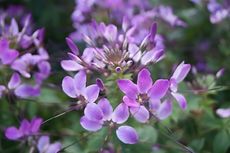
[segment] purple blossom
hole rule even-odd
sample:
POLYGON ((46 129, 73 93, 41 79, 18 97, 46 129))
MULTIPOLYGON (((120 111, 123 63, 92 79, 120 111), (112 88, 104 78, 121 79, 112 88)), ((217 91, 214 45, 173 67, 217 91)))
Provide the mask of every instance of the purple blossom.
POLYGON ((82 35, 86 34, 87 36, 91 32, 90 28, 91 21, 95 20, 95 16, 91 14, 97 14, 97 20, 102 21, 105 19, 100 17, 100 13, 103 13, 103 17, 105 16, 106 19, 112 21, 118 26, 122 26, 122 18, 125 17, 130 21, 129 25, 136 27, 136 31, 135 33, 136 37, 136 41, 139 40, 139 43, 143 39, 148 32, 148 30, 151 26, 152 22, 153 22, 158 18, 162 19, 169 23, 170 25, 175 26, 185 26, 185 23, 176 16, 173 12, 171 7, 167 6, 153 7, 149 1, 133 0, 126 0, 128 1, 121 0, 111 1, 113 0, 108 0, 104 2, 91 0, 84 1, 84 2, 80 0, 76 0, 76 7, 72 15, 73 25, 76 30, 75 32, 71 34, 71 38, 78 41, 82 39, 82 35), (109 14, 106 12, 110 12, 109 14))
POLYGON ((18 57, 19 53, 17 50, 13 49, 10 48, 10 44, 9 44, 8 40, 3 38, 4 39, 0 39, 0 62, 5 65, 6 64, 10 64, 18 57))
POLYGON ((35 75, 38 82, 40 82, 48 77, 50 73, 50 64, 46 61, 44 60, 42 56, 38 55, 33 55, 29 53, 28 53, 26 54, 25 54, 13 62, 11 66, 12 69, 17 71, 23 76, 27 78, 31 78, 31 73, 35 73, 35 75), (38 68, 38 70, 37 72, 35 68, 38 68), (35 72, 34 71, 35 69, 35 72))
POLYGON ((33 118, 30 123, 29 121, 25 119, 20 123, 20 127, 19 128, 13 127, 15 126, 9 127, 5 130, 5 137, 6 135, 7 139, 12 140, 17 140, 38 134, 40 127, 42 123, 42 119, 40 118, 33 118))
POLYGON ((96 101, 99 95, 100 88, 96 85, 98 84, 94 84, 87 86, 86 85, 86 75, 85 71, 79 71, 73 78, 69 76, 64 77, 63 81, 62 82, 62 88, 63 90, 69 97, 74 98, 78 98, 81 102, 85 104, 88 103, 92 103, 96 101))
POLYGON ((39 153, 58 153, 58 151, 60 151, 62 146, 60 142, 56 142, 51 144, 50 142, 50 138, 47 136, 43 136, 39 138, 37 146, 39 153))
POLYGON ((162 119, 165 118, 160 116, 166 114, 163 114, 168 112, 162 108, 164 108, 171 112, 170 107, 171 109, 171 104, 168 102, 161 103, 160 100, 164 97, 168 90, 169 86, 169 81, 165 79, 162 79, 156 80, 154 84, 151 77, 151 73, 146 69, 143 69, 138 73, 137 84, 135 84, 131 81, 126 79, 121 79, 117 81, 117 83, 120 89, 125 95, 123 98, 124 103, 128 106, 129 106, 131 114, 132 114, 137 121, 144 123, 148 121, 150 115, 149 112, 150 110, 152 111, 157 111, 156 116, 162 119), (145 106, 147 105, 151 106, 149 111, 145 106))
POLYGON ((123 125, 118 127, 118 124, 123 124, 128 119, 129 115, 128 107, 123 103, 121 103, 116 107, 114 111, 110 103, 107 99, 103 98, 97 103, 99 104, 91 103, 87 104, 87 105, 84 111, 84 115, 81 119, 80 122, 83 128, 84 128, 89 131, 95 131, 93 132, 100 130, 103 126, 107 125, 111 128, 116 128, 116 134, 119 140, 120 140, 124 143, 129 144, 133 144, 137 143, 138 139, 138 137, 137 133, 135 129, 129 126, 123 125))
POLYGON ((183 62, 179 64, 175 70, 171 78, 170 79, 170 85, 171 95, 175 98, 182 110, 186 109, 187 105, 187 102, 185 98, 182 94, 177 92, 178 88, 178 84, 181 82, 182 82, 189 72, 191 68, 191 65, 189 64, 184 64, 184 62, 183 62))
POLYGON ((0 87, 0 98, 3 93, 13 94, 12 93, 16 96, 21 98, 34 97, 39 95, 40 94, 40 90, 39 86, 33 86, 28 84, 22 83, 21 84, 21 79, 19 74, 18 73, 14 73, 11 77, 9 82, 8 83, 7 87, 6 87, 2 85, 0 87))
POLYGON ((220 108, 216 110, 217 115, 223 118, 229 118, 230 116, 230 108, 220 108))
POLYGON ((229 13, 230 15, 230 6, 222 4, 222 5, 215 0, 210 0, 207 6, 208 9, 210 13, 211 13, 210 18, 211 23, 214 23, 215 24, 220 22, 226 18, 230 16, 229 13))
MULTIPOLYGON (((140 67, 140 62, 143 66, 149 64, 150 62, 155 63, 161 60, 164 56, 164 49, 163 40, 160 36, 156 34, 157 28, 156 22, 154 23, 140 44, 136 44, 134 40, 133 34, 135 33, 135 27, 124 28, 125 31, 119 31, 117 27, 113 24, 105 25, 104 23, 100 23, 92 22, 91 27, 91 32, 88 31, 90 35, 83 35, 86 42, 90 46, 85 49, 82 56, 79 56, 79 51, 77 47, 71 39, 67 38, 67 43, 72 51, 69 52, 70 60, 65 60, 61 61, 61 66, 67 71, 78 71, 83 69, 90 70, 95 70, 100 72, 104 74, 109 74, 114 71, 118 73, 121 73, 127 70, 131 71, 135 71, 128 67, 132 66, 137 69, 140 67)), ((123 22, 126 22, 125 17, 123 22)), ((124 25, 123 27, 128 27, 124 25)))

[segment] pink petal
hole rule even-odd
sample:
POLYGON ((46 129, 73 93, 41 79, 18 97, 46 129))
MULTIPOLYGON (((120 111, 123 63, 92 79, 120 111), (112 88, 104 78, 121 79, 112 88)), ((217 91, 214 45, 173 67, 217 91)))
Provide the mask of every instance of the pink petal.
POLYGON ((164 120, 165 119, 170 115, 171 115, 172 111, 172 103, 171 102, 166 100, 166 101, 163 102, 160 107, 158 111, 157 112, 157 116, 160 120, 164 120))
POLYGON ((77 97, 76 94, 75 85, 74 87, 75 83, 74 79, 68 76, 67 76, 65 77, 64 78, 62 82, 62 88, 65 93, 70 97, 72 98, 76 98, 77 97))
POLYGON ((35 133, 39 131, 41 125, 43 120, 40 118, 34 118, 33 120, 32 118, 30 129, 32 133, 35 133))
POLYGON ((14 73, 11 78, 8 84, 8 88, 10 89, 14 89, 18 86, 20 86, 18 85, 22 82, 21 81, 20 77, 18 73, 14 73))
POLYGON ((128 98, 130 97, 124 96, 123 99, 123 101, 127 106, 132 107, 138 107, 140 105, 136 100, 132 99, 128 98))
POLYGON ((138 73, 137 86, 140 93, 147 93, 147 92, 150 88, 152 85, 152 81, 151 74, 147 69, 143 69, 138 73))
POLYGON ((186 77, 190 70, 191 66, 190 64, 184 64, 184 62, 182 62, 176 69, 173 74, 171 78, 174 78, 177 82, 178 83, 182 81, 186 77))
POLYGON ((66 38, 66 41, 68 45, 72 52, 73 53, 76 55, 80 54, 79 53, 79 50, 75 44, 70 38, 66 38))
POLYGON ((126 144, 133 144, 137 143, 139 138, 137 133, 135 129, 129 126, 121 126, 116 130, 116 134, 120 141, 121 141, 126 144))
POLYGON ((101 109, 97 104, 93 103, 88 103, 84 111, 84 113, 87 118, 88 119, 94 121, 99 121, 103 119, 103 113, 101 109))
POLYGON ((107 100, 109 99, 103 98, 98 102, 98 105, 101 109, 103 113, 103 117, 104 115, 103 119, 105 120, 109 120, 111 117, 113 110, 113 109, 109 101, 107 100))
POLYGON ((176 93, 172 93, 174 92, 171 93, 178 103, 182 110, 185 110, 187 107, 187 102, 185 98, 182 94, 176 93))
POLYGON ((5 134, 6 137, 11 140, 16 140, 22 137, 23 135, 21 131, 14 127, 10 127, 6 129, 5 134))
POLYGON ((95 84, 89 86, 85 89, 84 93, 86 97, 86 98, 88 101, 89 102, 95 102, 97 99, 99 95, 100 90, 98 86, 95 84))
POLYGON ((74 81, 75 89, 78 91, 82 91, 86 86, 86 75, 85 71, 81 70, 83 71, 79 71, 74 77, 74 81))
POLYGON ((67 71, 78 71, 83 69, 84 67, 76 62, 77 61, 69 60, 62 60, 61 63, 62 68, 67 71))
POLYGON ((82 127, 89 131, 93 131, 93 132, 97 131, 102 128, 102 124, 99 123, 101 122, 96 121, 92 121, 88 119, 86 119, 88 118, 84 116, 80 119, 80 123, 82 127))
POLYGON ((169 81, 165 79, 160 79, 156 81, 150 89, 148 93, 148 96, 152 99, 156 99, 154 100, 159 99, 160 99, 167 93, 169 86, 169 81))
POLYGON ((147 109, 143 106, 139 106, 141 107, 131 107, 130 110, 131 114, 133 115, 135 119, 141 123, 146 123, 148 121, 149 117, 149 113, 147 109))
POLYGON ((136 84, 135 84, 131 81, 127 79, 120 79, 122 80, 118 80, 117 83, 121 91, 126 94, 129 98, 135 99, 138 93, 138 90, 136 84))
POLYGON ((128 118, 129 117, 129 113, 128 106, 127 106, 123 103, 122 103, 118 105, 115 109, 112 115, 112 121, 117 123, 120 124, 124 123, 128 118))

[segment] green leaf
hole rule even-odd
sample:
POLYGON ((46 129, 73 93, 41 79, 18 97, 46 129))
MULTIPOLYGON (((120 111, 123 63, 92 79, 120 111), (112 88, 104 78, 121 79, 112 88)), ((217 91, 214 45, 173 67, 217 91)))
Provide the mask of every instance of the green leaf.
POLYGON ((215 137, 213 143, 213 152, 216 153, 225 153, 230 146, 230 135, 226 132, 228 131, 223 130, 221 131, 219 131, 215 137))
POLYGON ((152 127, 148 125, 147 126, 141 127, 137 129, 138 135, 139 133, 139 138, 140 142, 146 142, 154 144, 156 142, 157 138, 157 134, 156 130, 152 127))
POLYGON ((189 146, 191 146, 191 148, 193 148, 196 152, 200 152, 204 145, 205 141, 205 139, 203 138, 199 139, 196 139, 191 142, 189 146))
POLYGON ((97 132, 91 136, 90 136, 88 141, 87 144, 85 152, 92 152, 99 151, 101 148, 103 144, 107 133, 107 129, 105 128, 103 128, 103 129, 98 132, 97 132))

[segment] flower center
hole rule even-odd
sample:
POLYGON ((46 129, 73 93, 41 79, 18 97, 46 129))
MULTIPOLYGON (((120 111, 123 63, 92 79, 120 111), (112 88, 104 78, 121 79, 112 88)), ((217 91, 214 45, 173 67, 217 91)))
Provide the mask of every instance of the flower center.
POLYGON ((139 94, 137 98, 137 101, 141 104, 143 104, 149 101, 149 98, 147 94, 139 94))

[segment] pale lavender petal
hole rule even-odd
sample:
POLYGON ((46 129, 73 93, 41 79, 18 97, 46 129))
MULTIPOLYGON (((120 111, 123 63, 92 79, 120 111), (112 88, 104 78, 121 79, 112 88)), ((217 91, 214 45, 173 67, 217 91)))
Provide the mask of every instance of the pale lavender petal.
POLYGON ((135 129, 129 126, 121 126, 116 130, 116 134, 120 141, 121 141, 126 144, 133 144, 137 143, 139 138, 137 133, 135 129))
POLYGON ((92 61, 94 57, 94 53, 95 49, 93 48, 85 48, 85 49, 82 55, 82 59, 85 60, 83 61, 90 64, 92 61))
POLYGON ((158 110, 161 104, 161 101, 158 99, 154 100, 156 99, 150 99, 149 102, 149 108, 153 111, 154 111, 158 110))
POLYGON ((154 50, 153 52, 152 50, 147 52, 142 56, 141 61, 142 66, 143 65, 147 65, 150 61, 151 62, 153 58, 155 53, 154 54, 154 50))
POLYGON ((170 80, 170 87, 171 91, 176 92, 177 92, 178 84, 176 80, 172 78, 170 80))
POLYGON ((46 151, 45 153, 58 153, 61 149, 61 145, 62 147, 61 143, 57 142, 56 143, 50 144, 50 145, 46 151))
POLYGON ((169 81, 165 79, 160 79, 156 81, 155 82, 151 88, 150 89, 148 93, 148 95, 151 99, 155 100, 156 99, 160 99, 167 93, 169 86, 169 81))
POLYGON ((43 120, 40 118, 33 118, 31 122, 30 131, 33 133, 35 133, 39 131, 41 125, 43 120))
POLYGON ((112 121, 117 123, 120 124, 124 123, 129 117, 129 113, 128 106, 125 105, 127 104, 122 103, 118 105, 115 109, 112 115, 112 121))
POLYGON ((95 102, 97 99, 99 95, 100 90, 98 86, 95 84, 89 86, 85 89, 84 93, 86 97, 86 98, 88 101, 89 102, 95 102))
POLYGON ((67 76, 63 79, 62 84, 62 88, 65 93, 70 97, 72 98, 76 98, 77 97, 76 94, 75 85, 74 87, 75 83, 74 79, 68 76, 67 76))
POLYGON ((94 121, 99 121, 103 119, 103 113, 101 109, 97 104, 93 103, 88 103, 85 109, 84 108, 84 113, 87 118, 88 119, 94 121))
POLYGON ((121 79, 117 81, 117 83, 121 91, 126 94, 129 98, 136 99, 136 97, 138 93, 137 85, 135 84, 131 81, 127 79, 121 79))
POLYGON ((17 23, 15 19, 14 18, 11 20, 10 29, 10 30, 13 35, 17 35, 19 32, 19 28, 17 23))
POLYGON ((187 107, 187 102, 185 98, 182 94, 176 93, 172 93, 174 92, 171 93, 178 103, 182 110, 185 110, 187 107))
POLYGON ((147 109, 143 106, 139 106, 141 107, 131 107, 130 110, 131 114, 133 115, 136 120, 142 123, 146 123, 148 121, 149 117, 149 113, 147 109))
POLYGON ((10 127, 6 129, 5 134, 6 137, 11 140, 16 140, 22 137, 23 135, 23 133, 21 131, 14 127, 10 127))
POLYGON ((184 79, 187 75, 190 70, 191 66, 190 64, 184 64, 184 62, 182 62, 176 69, 173 74, 171 78, 175 79, 177 82, 178 83, 182 81, 183 79, 184 81, 184 79))
POLYGON ((170 115, 171 115, 172 111, 172 103, 171 102, 166 100, 166 101, 163 102, 160 107, 158 111, 157 112, 157 116, 160 120, 164 120, 165 119, 170 115))
POLYGON ((220 108, 216 110, 217 115, 218 115, 223 118, 227 118, 230 117, 230 108, 220 108))
POLYGON ((128 49, 129 51, 129 57, 131 58, 136 62, 138 62, 140 60, 141 56, 141 51, 140 51, 138 46, 135 44, 130 44, 128 49))
POLYGON ((125 96, 123 98, 124 103, 128 106, 131 107, 139 107, 140 104, 134 99, 130 99, 129 97, 125 96))
POLYGON ((103 117, 104 115, 103 119, 105 120, 109 120, 111 117, 113 110, 113 109, 109 101, 107 100, 109 99, 103 98, 98 102, 98 105, 101 109, 103 113, 103 117))
POLYGON ((77 61, 69 60, 62 60, 61 63, 62 68, 67 71, 78 71, 83 69, 84 67, 76 62, 77 61))
POLYGON ((41 136, 38 141, 37 147, 39 151, 40 153, 41 151, 41 153, 45 151, 46 147, 49 145, 50 141, 49 137, 47 136, 41 136))
POLYGON ((66 38, 66 41, 68 45, 72 52, 73 53, 76 55, 80 54, 79 53, 79 50, 75 44, 70 38, 66 38))
POLYGON ((18 73, 14 73, 11 78, 8 84, 8 88, 10 89, 14 89, 18 86, 20 86, 18 85, 22 82, 21 81, 20 77, 18 73))
POLYGON ((104 35, 107 40, 113 42, 115 41, 117 37, 117 31, 118 33, 117 28, 117 27, 111 24, 106 27, 104 35))
POLYGON ((19 54, 17 50, 10 49, 8 50, 2 54, 1 59, 3 64, 9 64, 13 62, 18 56, 19 54))
POLYGON ((140 93, 147 93, 147 92, 150 88, 152 85, 152 81, 151 74, 147 69, 143 69, 138 73, 137 86, 140 93))
POLYGON ((25 98, 32 97, 36 97, 40 95, 40 88, 38 87, 34 87, 30 85, 24 84, 23 84, 19 86, 15 89, 15 95, 19 96, 17 97, 25 98))
POLYGON ((81 90, 85 89, 86 85, 86 75, 85 71, 79 71, 74 77, 74 81, 75 89, 78 91, 83 91, 81 90))
POLYGON ((80 119, 80 123, 83 128, 89 131, 93 131, 93 132, 97 131, 102 128, 102 124, 100 122, 96 121, 92 121, 88 119, 86 119, 88 118, 84 116, 80 119))

